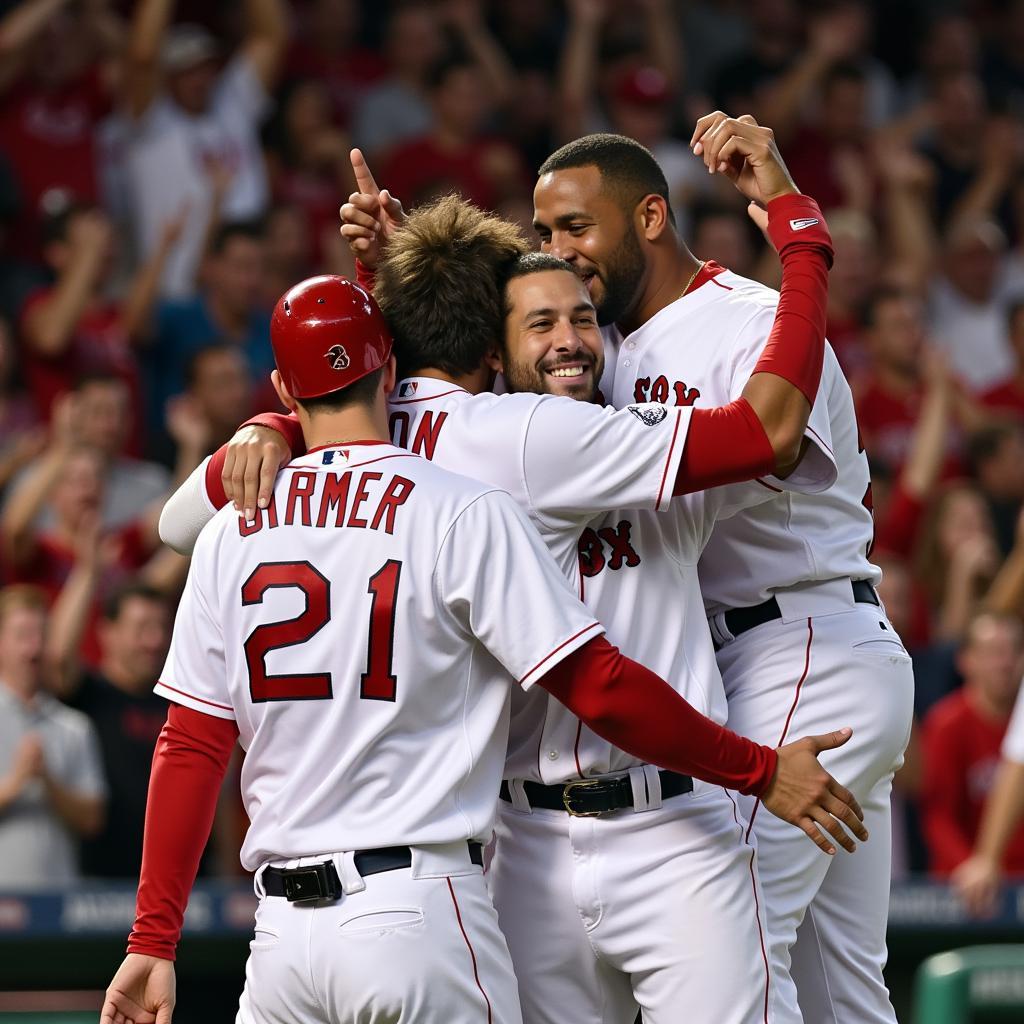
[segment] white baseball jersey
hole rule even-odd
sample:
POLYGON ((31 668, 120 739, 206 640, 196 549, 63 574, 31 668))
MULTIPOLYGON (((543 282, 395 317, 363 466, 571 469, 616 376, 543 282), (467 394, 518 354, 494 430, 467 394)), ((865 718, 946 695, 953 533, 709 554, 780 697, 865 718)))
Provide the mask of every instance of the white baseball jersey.
POLYGON ((254 870, 265 861, 376 847, 446 843, 489 836, 506 749, 511 676, 524 691, 559 661, 604 630, 576 598, 525 517, 508 496, 385 443, 358 443, 313 450, 280 473, 270 507, 249 524, 229 508, 220 510, 198 540, 165 668, 156 692, 195 710, 236 721, 246 752, 241 787, 251 824, 242 849, 242 864, 254 870))
MULTIPOLYGON (((797 471, 783 482, 771 477, 762 484, 779 490, 778 499, 757 505, 723 522, 715 529, 701 559, 700 578, 708 614, 727 608, 760 604, 775 590, 806 581, 846 577, 878 581, 881 573, 867 559, 873 533, 869 468, 859 438, 851 393, 831 348, 827 345, 822 378, 806 432, 811 445, 797 471), (830 474, 834 483, 822 491, 821 479, 830 474)), ((616 408, 638 401, 708 408, 727 404, 741 395, 773 325, 779 293, 725 270, 663 309, 618 344, 611 392, 616 408)))
POLYGON ((1022 686, 1018 694, 1010 721, 1002 745, 1002 756, 1005 760, 1024 765, 1024 686, 1022 686))
MULTIPOLYGON (((565 398, 527 394, 472 396, 451 384, 425 377, 401 381, 390 403, 393 440, 450 468, 508 490, 525 508, 558 562, 621 651, 661 675, 698 710, 722 723, 726 716, 725 698, 701 601, 696 564, 716 518, 772 497, 772 492, 757 484, 718 488, 673 499, 681 514, 667 517, 656 512, 668 506, 691 410, 638 404, 618 412, 565 398)), ((623 769, 641 763, 585 728, 578 718, 544 692, 515 697, 506 777, 551 783, 623 769)))

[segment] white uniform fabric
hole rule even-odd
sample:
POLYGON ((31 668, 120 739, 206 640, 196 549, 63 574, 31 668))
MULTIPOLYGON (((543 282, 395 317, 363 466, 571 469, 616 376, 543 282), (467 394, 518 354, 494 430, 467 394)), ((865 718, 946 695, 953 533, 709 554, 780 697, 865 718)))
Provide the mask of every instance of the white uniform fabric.
MULTIPOLYGON (((639 1005, 648 1024, 676 1024, 680 1005, 699 1006, 706 1019, 729 1024, 775 1021, 775 986, 769 986, 753 845, 738 822, 732 796, 720 788, 697 783, 694 793, 661 802, 659 774, 595 735, 557 702, 537 691, 515 698, 506 775, 518 806, 501 803, 497 841, 489 869, 491 889, 519 980, 526 1024, 631 1024, 639 1005), (521 785, 524 780, 551 784, 629 770, 636 807, 599 818, 576 819, 557 811, 530 810, 521 785)), ((412 445, 417 436, 437 435, 429 454, 439 463, 510 490, 525 506, 551 549, 579 584, 584 601, 609 629, 608 637, 628 655, 661 674, 701 712, 723 721, 725 700, 699 592, 696 562, 715 518, 772 496, 758 483, 674 498, 679 515, 658 514, 666 496, 658 470, 675 446, 664 419, 645 406, 626 416, 571 401, 533 396, 470 396, 438 381, 421 378, 401 382, 391 402, 392 439, 412 445), (525 434, 513 421, 533 404, 542 410, 525 434), (635 508, 596 515, 598 509, 631 502, 635 508)))
POLYGON ((215 86, 209 109, 199 116, 191 116, 166 95, 158 96, 138 122, 129 122, 124 126, 125 154, 125 176, 130 194, 137 250, 146 257, 153 253, 166 223, 179 215, 185 203, 189 208, 183 235, 168 256, 159 288, 163 296, 187 296, 196 292, 196 271, 210 218, 211 191, 210 170, 214 162, 225 165, 234 172, 219 215, 226 221, 252 218, 262 214, 267 204, 268 186, 259 141, 259 125, 269 103, 268 95, 247 57, 240 53, 226 67, 215 86))
POLYGON ((1024 686, 1022 686, 1016 699, 1014 709, 1006 732, 1004 736, 1001 753, 1004 759, 1019 764, 1024 764, 1024 686))
MULTIPOLYGON (((741 734, 770 745, 848 725, 855 729, 849 744, 820 758, 825 767, 853 791, 862 805, 872 840, 855 854, 826 859, 798 831, 744 802, 757 841, 759 869, 766 899, 773 981, 777 981, 777 1020, 835 1024, 896 1021, 882 977, 889 884, 889 791, 910 731, 913 684, 909 657, 879 607, 854 603, 850 579, 880 580, 880 573, 867 559, 872 535, 868 465, 860 446, 852 398, 831 349, 827 347, 822 379, 806 433, 810 445, 800 473, 824 462, 834 466, 834 484, 822 493, 809 493, 800 478, 764 483, 784 490, 770 501, 717 524, 700 562, 700 579, 714 635, 723 644, 717 656, 729 705, 728 726, 741 734), (720 614, 729 608, 759 604, 774 594, 784 615, 733 638, 720 614), (800 921, 805 923, 792 954, 800 1007, 785 982, 800 921)), ((712 407, 737 399, 771 329, 778 293, 726 271, 674 302, 618 344, 612 392, 616 406, 643 398, 712 407)))
POLYGON ((286 941, 277 946, 277 978, 290 978, 289 999, 312 982, 311 996, 332 1003, 330 1013, 297 1017, 252 962, 239 1021, 355 1020, 379 999, 402 1011, 393 1018, 440 1021, 478 1019, 490 1004, 494 1020, 517 1021, 519 1012, 495 916, 485 904, 479 870, 468 864, 467 840, 490 837, 504 759, 512 677, 525 690, 560 660, 603 631, 574 595, 524 516, 509 497, 382 442, 315 449, 279 474, 271 506, 248 525, 229 508, 221 510, 200 535, 158 692, 186 707, 236 721, 245 753, 242 794, 251 823, 240 857, 248 869, 335 854, 346 894, 314 924, 311 909, 282 904, 265 914, 287 933, 313 926, 325 944, 315 950, 286 941), (471 956, 452 961, 431 980, 447 996, 423 1013, 422 975, 415 958, 452 947, 456 934, 439 885, 410 886, 410 879, 449 879, 453 861, 466 874, 476 873, 456 922, 471 956), (390 964, 371 994, 343 952, 352 944, 344 916, 397 912, 422 913, 423 927, 404 928, 398 941, 378 922, 360 936, 368 955, 390 964), (393 846, 414 847, 412 871, 380 873, 365 881, 354 877, 353 851, 393 846), (486 991, 473 952, 479 944, 498 991, 486 991))

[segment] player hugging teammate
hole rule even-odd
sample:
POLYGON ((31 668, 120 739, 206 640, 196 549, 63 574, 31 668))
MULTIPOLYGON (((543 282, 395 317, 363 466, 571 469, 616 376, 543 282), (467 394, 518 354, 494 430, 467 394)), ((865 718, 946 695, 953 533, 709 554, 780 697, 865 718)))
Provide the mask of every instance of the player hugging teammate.
POLYGON ((694 258, 676 233, 663 175, 648 151, 621 136, 589 136, 559 150, 541 167, 534 212, 544 254, 528 254, 515 228, 452 197, 406 216, 353 153, 359 191, 342 210, 343 228, 380 305, 342 279, 312 279, 284 295, 274 314, 275 387, 293 416, 257 416, 170 499, 160 526, 167 542, 196 553, 160 690, 174 703, 154 769, 150 803, 181 810, 148 820, 138 916, 126 960, 108 991, 103 1022, 171 1020, 173 950, 223 764, 238 735, 247 751, 242 784, 252 823, 242 854, 261 898, 239 1021, 525 1021, 529 1024, 630 1024, 640 1006, 646 1022, 754 1022, 895 1021, 882 978, 888 874, 888 789, 910 728, 910 660, 879 605, 868 548, 867 476, 848 387, 823 336, 830 240, 817 204, 797 192, 766 128, 716 112, 697 123, 693 152, 738 185, 781 256, 781 294, 694 258), (485 877, 479 846, 497 835, 485 877), (489 392, 497 370, 511 395, 489 392))

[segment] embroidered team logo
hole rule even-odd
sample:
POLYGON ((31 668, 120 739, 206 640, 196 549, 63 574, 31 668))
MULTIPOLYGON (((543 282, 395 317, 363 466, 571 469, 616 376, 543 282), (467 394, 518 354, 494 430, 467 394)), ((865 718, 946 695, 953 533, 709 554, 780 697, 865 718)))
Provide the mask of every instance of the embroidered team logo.
POLYGON ((406 398, 410 397, 416 393, 418 386, 418 382, 406 382, 400 385, 399 394, 399 398, 406 398))
POLYGON ((631 405, 626 408, 643 423, 648 426, 654 426, 663 421, 668 415, 667 409, 663 406, 639 406, 631 405))
POLYGON ((341 344, 332 346, 324 355, 332 369, 340 371, 348 368, 350 364, 350 359, 344 347, 341 344))

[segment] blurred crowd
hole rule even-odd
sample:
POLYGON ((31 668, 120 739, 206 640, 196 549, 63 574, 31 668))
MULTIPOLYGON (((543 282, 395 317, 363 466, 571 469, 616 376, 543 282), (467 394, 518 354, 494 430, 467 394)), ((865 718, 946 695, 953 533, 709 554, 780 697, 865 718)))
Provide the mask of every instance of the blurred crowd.
MULTIPOLYGON (((918 723, 898 779, 896 870, 948 874, 969 855, 1024 663, 1024 2, 721 0, 229 0, 0 0, 0 581, 0 887, 42 885, 88 875, 128 878, 137 872, 150 756, 165 713, 152 694, 187 562, 160 545, 155 524, 163 499, 254 410, 271 407, 269 310, 285 287, 314 272, 355 273, 338 230, 337 208, 354 189, 348 151, 359 145, 379 180, 408 207, 453 190, 518 222, 531 236, 533 171, 555 147, 587 131, 616 130, 648 145, 665 169, 681 230, 696 255, 773 285, 780 269, 728 183, 707 175, 687 145, 695 118, 717 107, 770 125, 797 183, 826 209, 837 251, 830 286, 828 334, 852 384, 874 480, 863 501, 874 509, 883 601, 915 659, 918 723)), ((233 873, 244 819, 229 777, 206 870, 233 873)), ((1010 848, 1008 867, 1024 874, 1024 832, 1010 848)))

